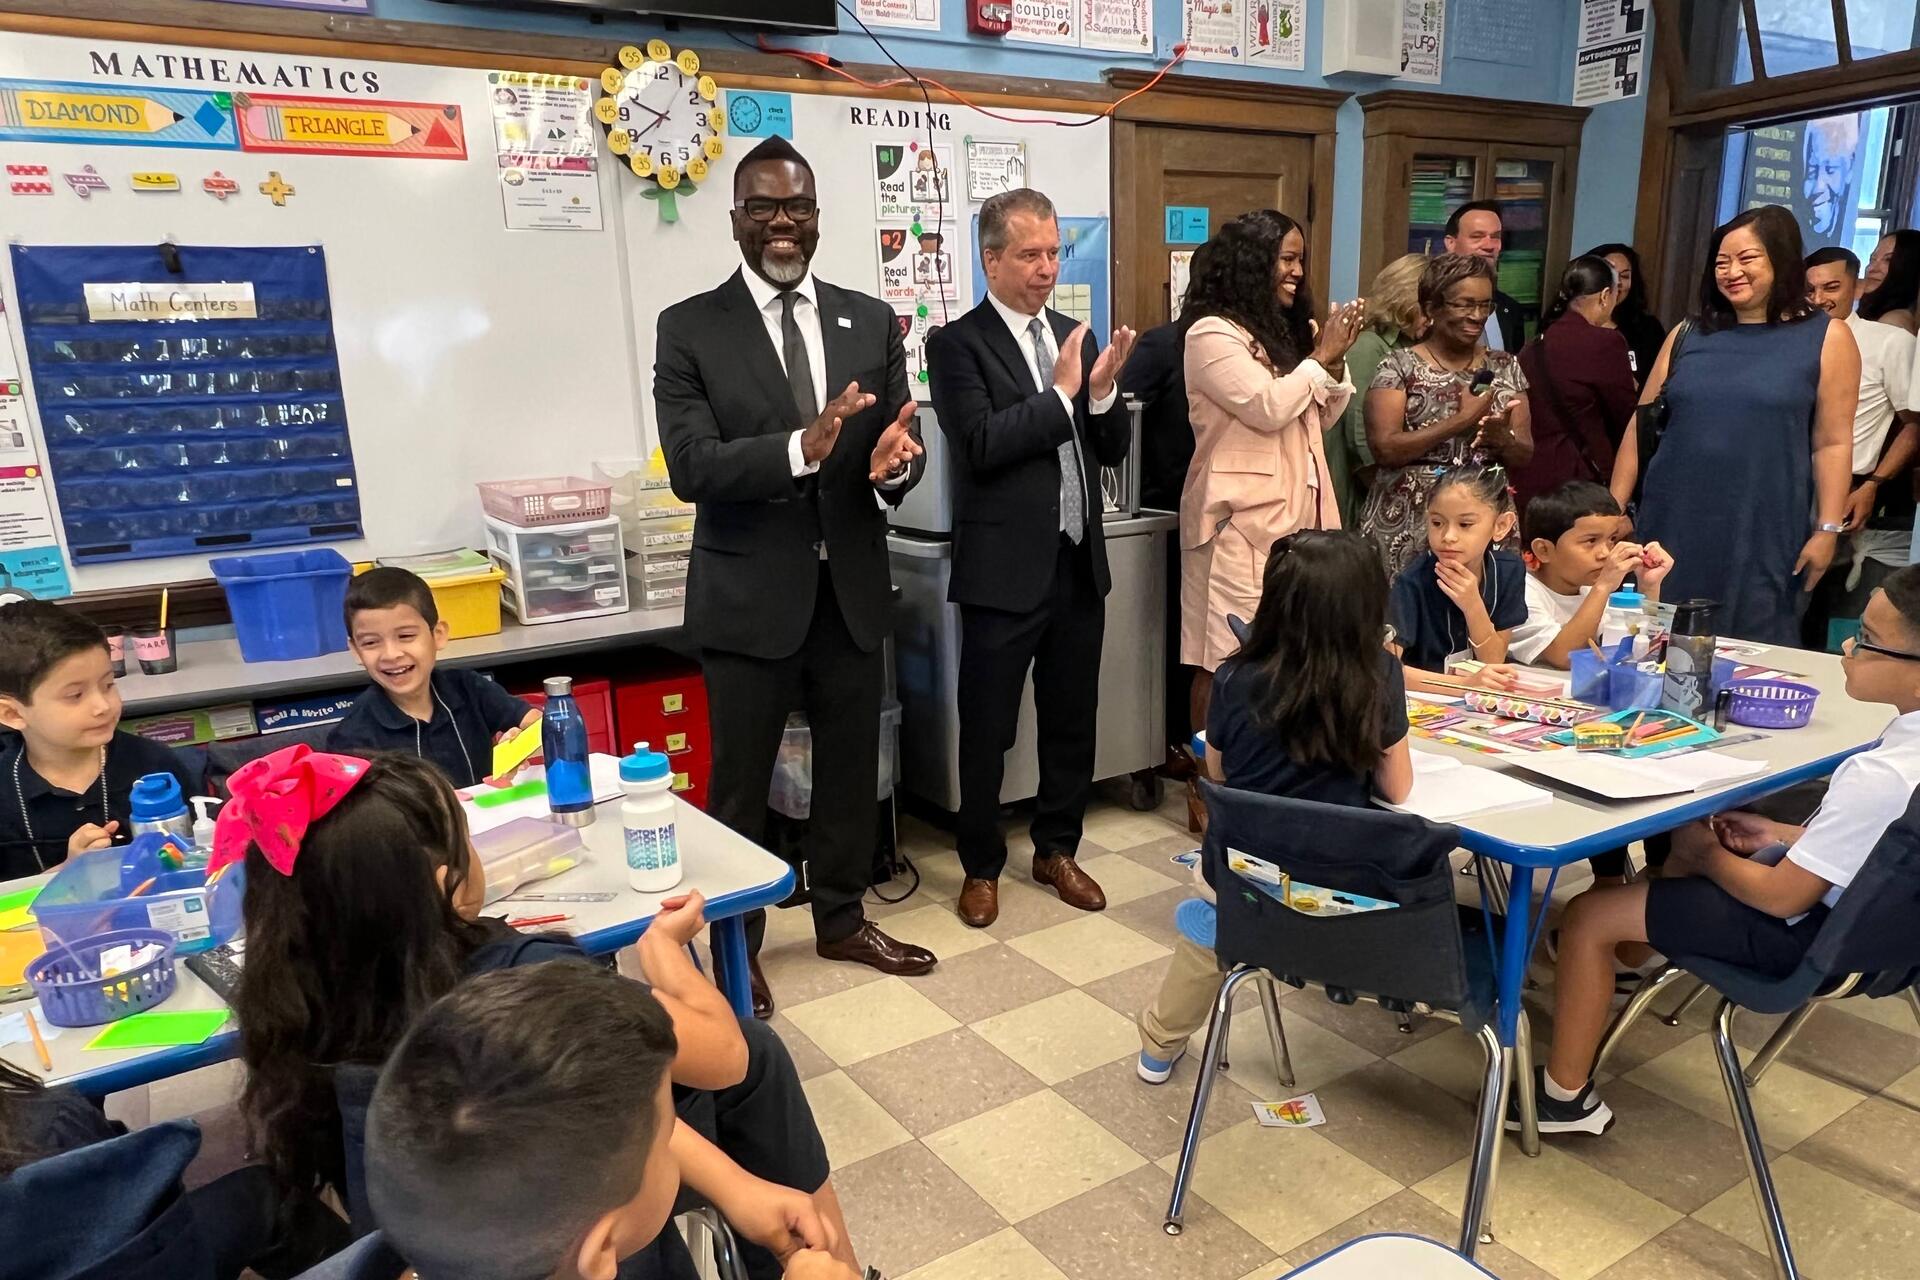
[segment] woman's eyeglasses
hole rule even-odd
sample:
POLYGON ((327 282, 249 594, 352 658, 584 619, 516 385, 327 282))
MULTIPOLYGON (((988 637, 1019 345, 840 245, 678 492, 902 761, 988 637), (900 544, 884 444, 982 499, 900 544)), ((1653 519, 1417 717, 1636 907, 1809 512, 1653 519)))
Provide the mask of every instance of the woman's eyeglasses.
POLYGON ((750 197, 738 203, 735 207, 744 211, 750 220, 761 223, 771 222, 779 212, 784 211, 788 219, 796 223, 804 223, 814 218, 818 211, 817 201, 810 197, 795 197, 783 199, 764 197, 750 197))
POLYGON ((1485 317, 1492 314, 1495 309, 1493 301, 1460 301, 1448 300, 1443 304, 1450 314, 1465 318, 1485 317))

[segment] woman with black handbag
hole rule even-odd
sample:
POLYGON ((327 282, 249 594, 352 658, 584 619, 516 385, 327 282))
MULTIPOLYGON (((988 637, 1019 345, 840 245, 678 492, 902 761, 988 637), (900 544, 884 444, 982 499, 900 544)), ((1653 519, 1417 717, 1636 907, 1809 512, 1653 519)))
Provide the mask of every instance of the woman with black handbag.
POLYGON ((1611 313, 1620 293, 1613 268, 1603 257, 1585 256, 1568 263, 1557 294, 1543 317, 1541 334, 1522 351, 1519 360, 1530 387, 1531 424, 1534 447, 1531 459, 1512 470, 1517 502, 1522 519, 1530 499, 1576 479, 1607 485, 1612 475, 1615 446, 1634 410, 1637 395, 1626 338, 1612 324, 1611 313))
POLYGON ((1670 599, 1704 598, 1717 602, 1716 627, 1720 634, 1780 645, 1796 645, 1806 597, 1829 566, 1843 528, 1851 464, 1852 425, 1859 391, 1860 356, 1851 331, 1808 303, 1800 231, 1791 213, 1777 205, 1745 211, 1714 231, 1696 313, 1667 339, 1616 458, 1611 492, 1624 505, 1638 493, 1637 538, 1662 542, 1677 562, 1663 592, 1670 599))

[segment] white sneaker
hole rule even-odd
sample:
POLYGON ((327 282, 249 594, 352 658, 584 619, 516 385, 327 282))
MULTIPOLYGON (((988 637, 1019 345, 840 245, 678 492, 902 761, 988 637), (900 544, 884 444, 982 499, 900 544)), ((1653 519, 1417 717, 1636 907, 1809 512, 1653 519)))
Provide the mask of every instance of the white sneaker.
POLYGON ((1140 1079, 1149 1084, 1158 1085, 1167 1081, 1186 1052, 1184 1048, 1170 1060, 1161 1060, 1153 1057, 1144 1050, 1139 1055, 1136 1066, 1136 1072, 1140 1079))

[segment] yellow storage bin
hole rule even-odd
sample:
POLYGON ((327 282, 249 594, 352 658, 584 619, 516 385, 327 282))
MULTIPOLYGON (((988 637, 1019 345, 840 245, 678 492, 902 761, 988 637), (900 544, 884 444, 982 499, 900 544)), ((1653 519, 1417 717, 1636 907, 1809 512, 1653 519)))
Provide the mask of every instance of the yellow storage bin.
POLYGON ((454 577, 427 579, 441 618, 449 626, 449 639, 462 639, 497 634, 502 630, 501 584, 506 578, 506 572, 496 566, 473 573, 454 577))
MULTIPOLYGON (((502 629, 501 585, 508 576, 505 571, 489 563, 470 571, 435 576, 430 573, 421 575, 432 593, 439 616, 448 625, 450 640, 498 634, 502 629)), ((353 565, 355 577, 375 568, 376 562, 360 562, 353 565)), ((411 564, 397 566, 412 569, 411 564)), ((420 557, 425 561, 437 557, 420 557)))

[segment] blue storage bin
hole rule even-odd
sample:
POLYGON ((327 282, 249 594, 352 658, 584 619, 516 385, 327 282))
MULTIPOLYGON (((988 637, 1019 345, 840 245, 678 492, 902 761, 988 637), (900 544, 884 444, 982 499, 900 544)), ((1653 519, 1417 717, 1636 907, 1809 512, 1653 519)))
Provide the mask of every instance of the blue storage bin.
POLYGON ((348 648, 343 612, 344 597, 353 572, 349 561, 329 548, 237 557, 213 558, 210 563, 213 574, 227 595, 244 662, 263 662, 312 657, 348 648))
POLYGON ((228 889, 229 871, 210 892, 204 867, 172 871, 157 877, 154 884, 138 897, 127 897, 121 868, 125 848, 100 849, 67 859, 29 908, 49 948, 57 948, 55 937, 74 947, 99 934, 134 929, 157 929, 174 937, 176 953, 184 955, 216 946, 238 931, 240 901, 228 889))

